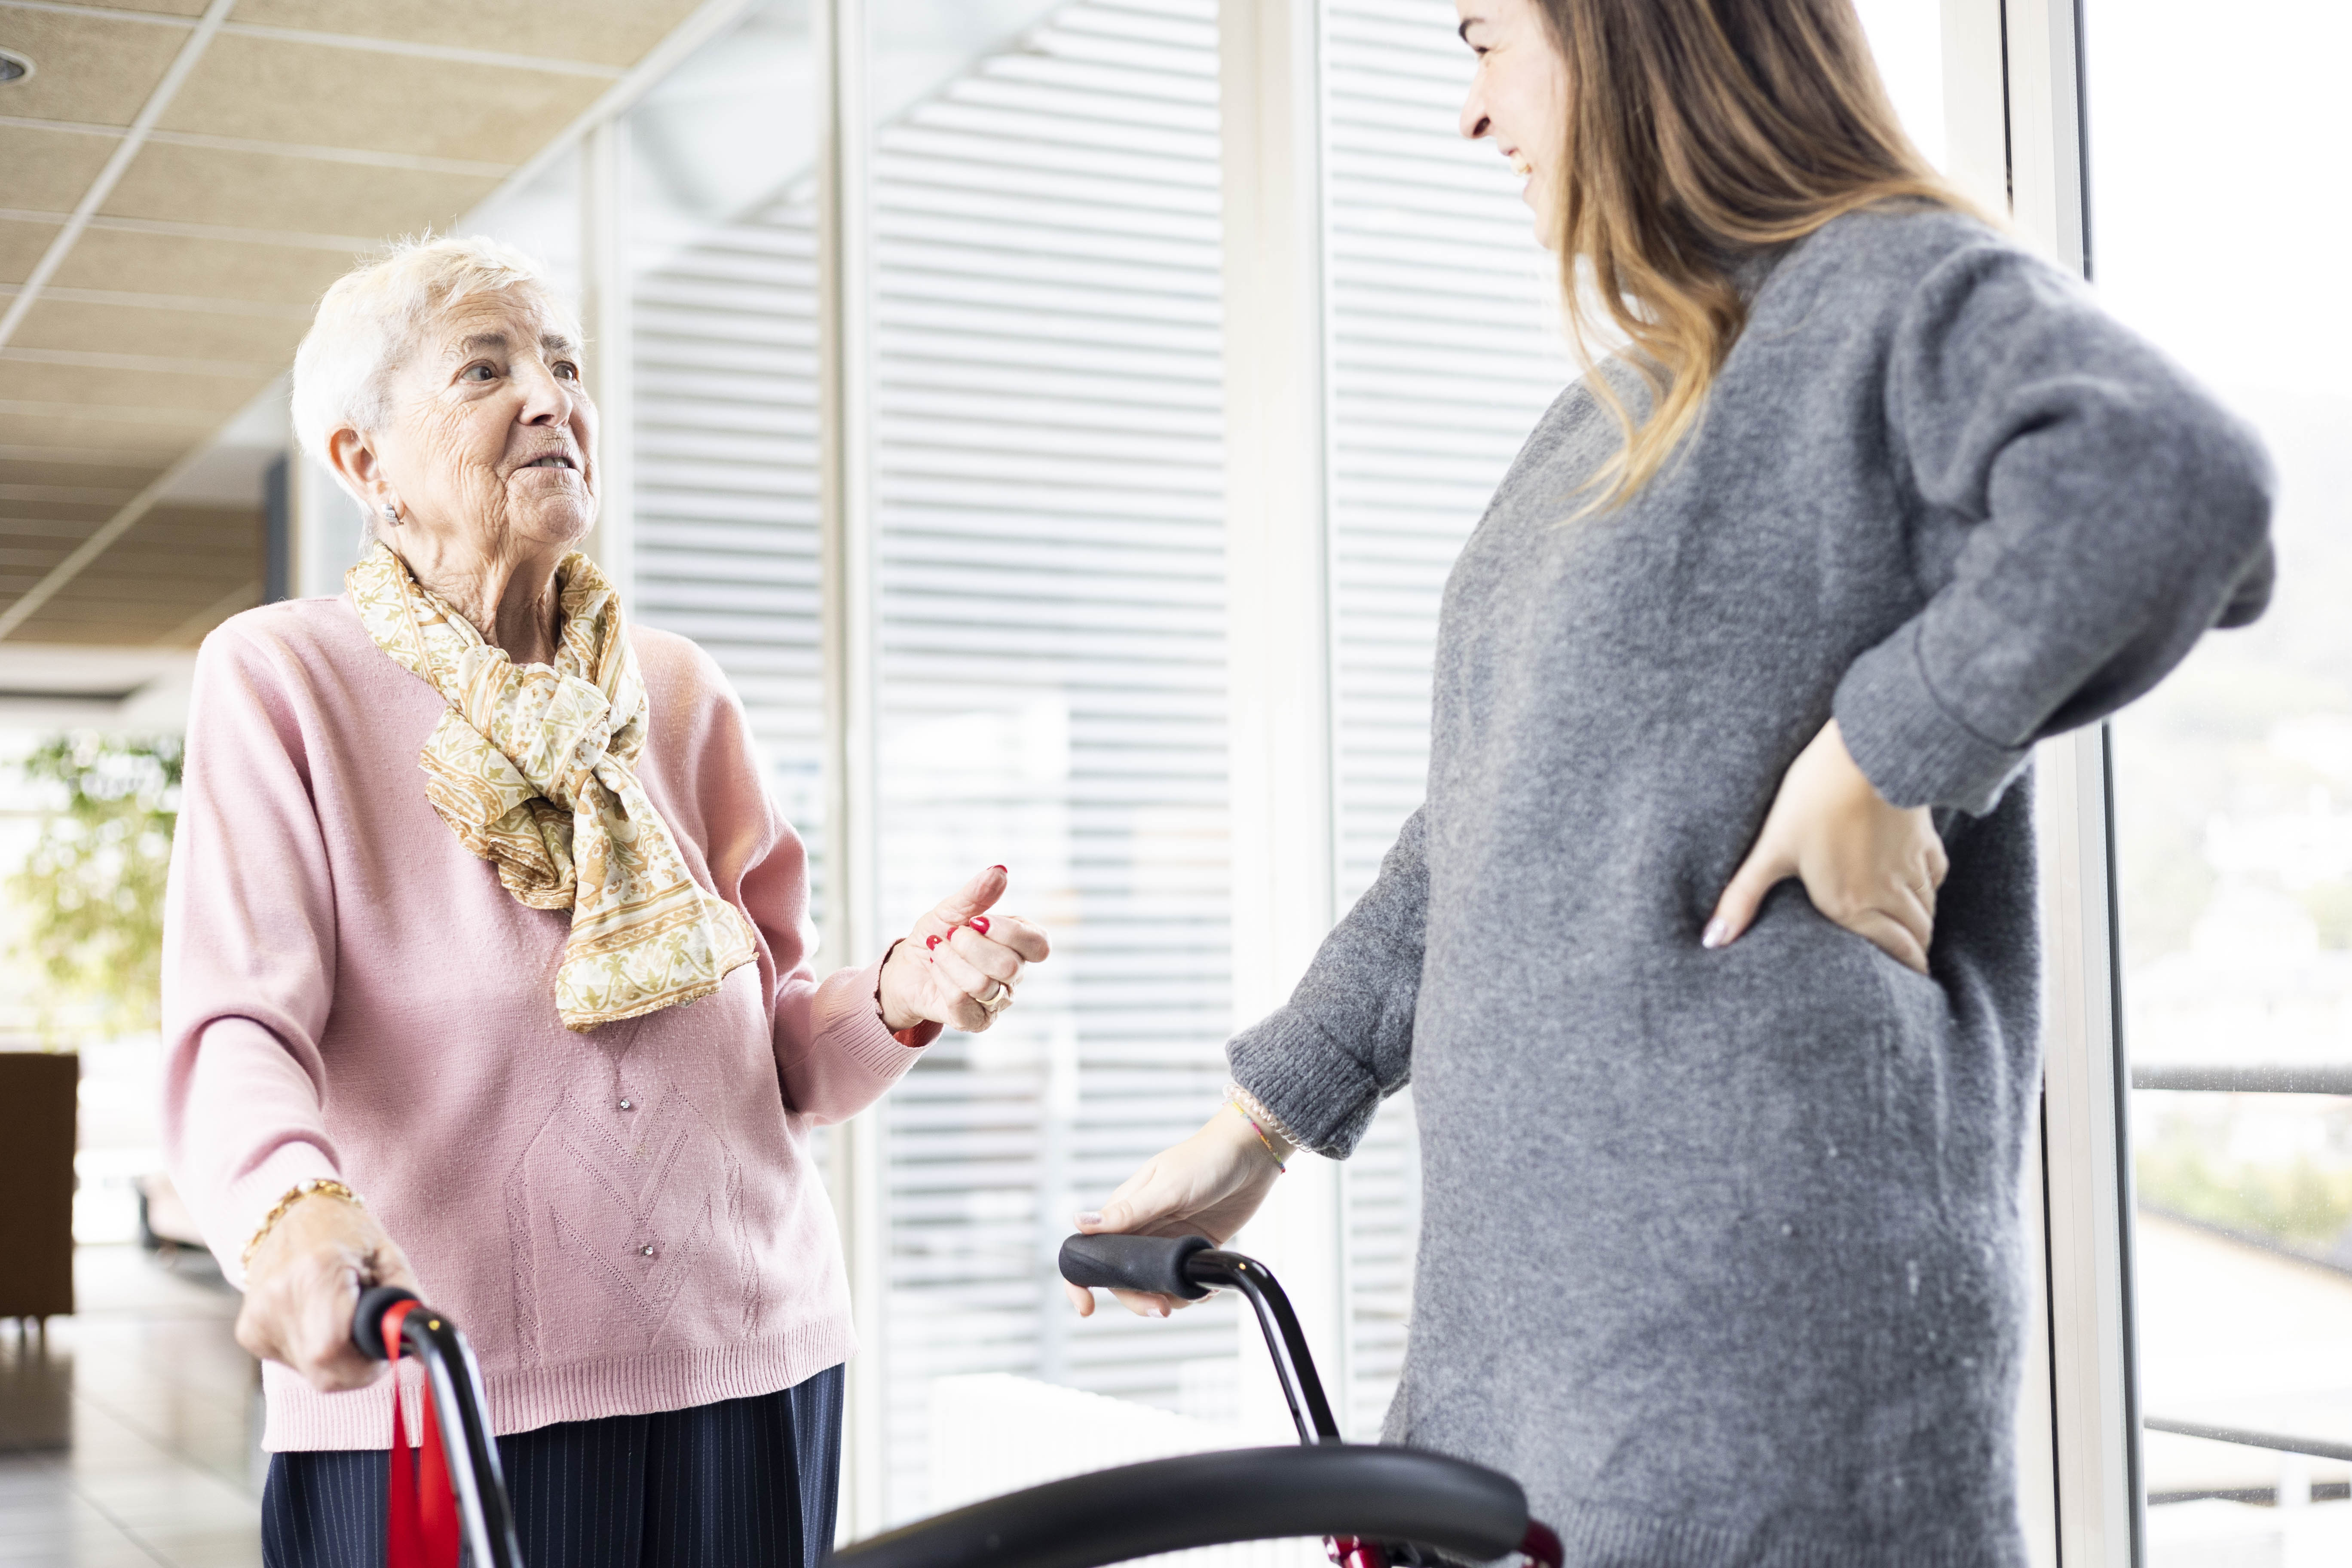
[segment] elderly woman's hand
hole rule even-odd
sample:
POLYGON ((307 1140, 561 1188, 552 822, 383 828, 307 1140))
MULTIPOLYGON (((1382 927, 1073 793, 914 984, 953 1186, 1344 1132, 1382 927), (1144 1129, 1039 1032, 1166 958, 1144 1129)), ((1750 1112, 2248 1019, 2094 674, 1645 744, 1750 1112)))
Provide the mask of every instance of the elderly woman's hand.
POLYGON ((1850 754, 1832 719, 1790 766, 1753 848, 1725 890, 1702 940, 1708 948, 1725 946, 1747 930, 1769 889, 1790 877, 1799 877, 1817 910, 1839 925, 1865 938, 1915 971, 1927 973, 1937 892, 1949 868, 1946 852, 1927 807, 1899 808, 1883 800, 1850 754))
POLYGON ((292 1205, 271 1228, 252 1258, 234 1336, 250 1354, 289 1366, 322 1393, 363 1387, 383 1373, 384 1364, 365 1358, 352 1342, 352 1330, 361 1291, 379 1284, 421 1290, 405 1256, 365 1208, 332 1196, 313 1194, 292 1205))
POLYGON ((1051 946, 1042 931, 1018 916, 985 914, 1003 893, 1010 879, 1004 867, 991 867, 917 921, 909 936, 895 945, 882 970, 879 994, 884 1022, 895 1033, 929 1020, 972 1033, 983 1032, 1008 1005, 1027 964, 1047 959, 1051 946))

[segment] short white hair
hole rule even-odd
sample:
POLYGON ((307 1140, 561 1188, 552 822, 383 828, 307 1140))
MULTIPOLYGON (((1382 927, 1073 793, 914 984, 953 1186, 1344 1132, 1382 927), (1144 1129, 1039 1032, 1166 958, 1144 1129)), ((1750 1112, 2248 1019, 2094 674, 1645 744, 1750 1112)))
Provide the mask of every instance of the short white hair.
POLYGON ((387 421, 390 384, 429 321, 462 300, 484 295, 503 295, 526 300, 545 321, 577 340, 581 336, 575 315, 550 285, 545 269, 527 254, 500 241, 479 236, 427 236, 401 239, 340 279, 325 291, 294 359, 290 402, 294 434, 301 447, 332 472, 327 444, 338 429, 377 430, 387 421))

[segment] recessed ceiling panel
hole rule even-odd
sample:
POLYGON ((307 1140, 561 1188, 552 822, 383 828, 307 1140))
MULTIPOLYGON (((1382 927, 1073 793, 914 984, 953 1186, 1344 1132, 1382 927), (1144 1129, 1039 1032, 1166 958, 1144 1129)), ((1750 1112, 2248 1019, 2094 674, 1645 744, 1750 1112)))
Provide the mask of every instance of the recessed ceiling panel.
POLYGON ((164 129, 285 142, 385 151, 496 163, 521 163, 582 112, 608 84, 594 79, 243 36, 222 36, 215 42, 162 119, 164 129))
POLYGON ((196 295, 307 308, 357 259, 353 254, 300 247, 94 229, 86 232, 54 279, 61 287, 173 295, 196 295))
POLYGON ((32 76, 0 87, 0 115, 126 126, 134 119, 190 34, 186 28, 106 16, 99 13, 73 14, 10 6, 0 9, 0 43, 36 64, 32 76))
POLYGON ((241 0, 235 15, 239 21, 427 44, 462 43, 471 48, 625 67, 634 63, 694 10, 694 0, 471 0, 464 8, 462 29, 454 26, 446 0, 241 0))
POLYGON ((97 8, 129 11, 146 14, 181 16, 192 18, 201 16, 206 7, 206 0, 78 0, 82 4, 97 8))
POLYGON ((0 485, 0 527, 11 520, 46 520, 87 530, 105 521, 122 504, 121 500, 109 501, 92 489, 60 487, 58 494, 46 493, 52 488, 0 485), (68 492, 78 499, 61 499, 68 492))
POLYGON ((263 523, 257 510, 159 507, 138 522, 111 550, 28 618, 15 640, 34 643, 134 643, 193 646, 218 621, 258 602, 261 589, 263 523))
POLYGON ((246 363, 269 374, 288 360, 307 327, 305 321, 233 314, 75 302, 45 296, 28 311, 8 346, 22 349, 52 349, 246 363))
POLYGON ((53 224, 17 222, 0 220, 0 283, 19 283, 27 278, 58 232, 58 226, 53 224))
POLYGON ((299 233, 363 237, 395 235, 449 224, 497 187, 497 178, 416 171, 307 158, 151 142, 142 150, 101 210, 110 215, 299 233))
MULTIPOLYGON (((125 501, 155 476, 152 467, 28 458, 0 455, 0 493, 29 492, 49 487, 97 487, 118 492, 125 501)), ((23 449, 0 447, 0 453, 23 449)))
POLYGON ((104 456, 123 463, 152 463, 159 467, 176 458, 196 439, 220 427, 221 417, 203 410, 72 406, 0 400, 0 429, 11 449, 62 452, 81 456, 104 456))
POLYGON ((186 411, 192 415, 215 412, 224 419, 261 390, 273 374, 267 370, 244 377, 37 363, 0 357, 0 402, 39 402, 52 405, 134 406, 186 411))
MULTIPOLYGON (((118 143, 114 138, 101 134, 44 130, 0 124, 0 171, 5 171, 5 180, 0 180, 0 205, 21 210, 68 213, 75 207, 118 143)), ((0 113, 15 112, 6 108, 8 89, 0 86, 0 113)), ((0 26, 0 40, 9 37, 4 26, 0 26)))

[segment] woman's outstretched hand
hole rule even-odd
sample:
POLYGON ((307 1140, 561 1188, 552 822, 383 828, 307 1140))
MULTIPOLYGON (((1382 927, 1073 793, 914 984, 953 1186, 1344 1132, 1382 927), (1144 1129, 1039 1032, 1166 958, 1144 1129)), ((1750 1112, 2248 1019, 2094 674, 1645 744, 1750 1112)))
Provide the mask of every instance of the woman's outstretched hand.
POLYGON ((1900 808, 1885 803, 1851 756, 1832 719, 1790 766, 1753 848, 1725 889, 1702 938, 1709 949, 1727 945, 1746 931, 1769 890, 1790 876, 1799 878, 1817 910, 1839 925, 1867 939, 1911 968, 1926 973, 1937 895, 1948 869, 1946 852, 1927 808, 1900 808))
POLYGON ((885 1026, 896 1033, 931 1021, 973 1033, 985 1031, 1009 1005, 1027 964, 1045 961, 1051 946, 1042 930, 1017 916, 986 914, 1005 891, 1010 876, 1001 865, 985 869, 918 921, 908 937, 895 944, 881 972, 879 996, 885 1026))
MULTIPOLYGON (((1086 1234, 1136 1234, 1163 1237, 1199 1235, 1220 1246, 1255 1213, 1283 1170, 1279 1162, 1291 1152, 1287 1142, 1269 1131, 1264 1142, 1252 1124, 1228 1103, 1192 1136, 1154 1157, 1119 1186, 1100 1212, 1077 1215, 1076 1227, 1086 1234)), ((1184 1301, 1156 1293, 1117 1291, 1113 1294, 1137 1315, 1166 1317, 1184 1301)), ((1090 1316, 1096 1308, 1092 1290, 1065 1282, 1065 1290, 1080 1317, 1090 1316)))
POLYGON ((383 1373, 385 1364, 366 1359, 351 1341, 360 1292, 379 1284, 422 1291, 404 1254, 364 1207, 324 1194, 305 1197, 287 1210, 264 1237, 247 1269, 243 1303, 234 1330, 236 1342, 251 1354, 289 1367, 323 1393, 364 1387, 383 1373))

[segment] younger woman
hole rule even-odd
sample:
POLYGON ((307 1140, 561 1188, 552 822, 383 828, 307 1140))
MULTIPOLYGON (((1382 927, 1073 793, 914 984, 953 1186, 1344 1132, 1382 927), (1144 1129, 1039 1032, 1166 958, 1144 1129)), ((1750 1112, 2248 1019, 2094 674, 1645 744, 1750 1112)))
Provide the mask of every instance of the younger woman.
POLYGON ((1480 59, 1461 126, 1512 160, 1570 297, 1631 345, 1564 394, 1530 437, 1454 570, 1444 598, 1427 798, 1286 1006, 1231 1043, 1231 1105, 1130 1179, 1085 1228, 1228 1236, 1257 1207, 1290 1143, 1344 1157, 1385 1095, 1414 1084, 1425 1196, 1410 1347, 1386 1435, 1514 1473, 1580 1564, 1969 1566, 2024 1562, 2011 1454, 2025 1300, 2018 1181, 2041 1063, 2029 749, 2144 693, 2210 627, 2252 619, 2268 596, 2270 475, 2254 439, 2173 364, 2105 314, 2084 288, 1968 211, 1897 129, 1849 0, 1459 0, 1462 36, 1480 59))

